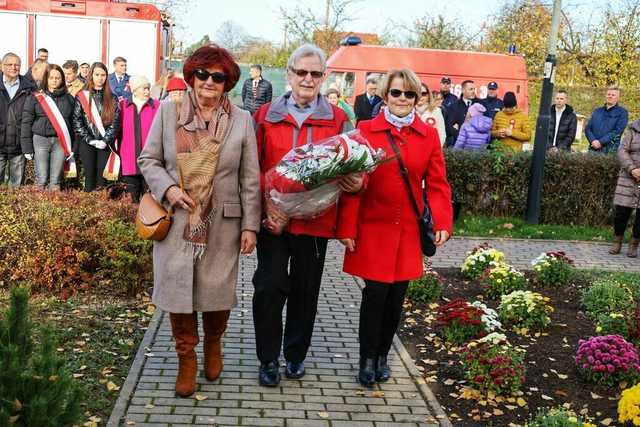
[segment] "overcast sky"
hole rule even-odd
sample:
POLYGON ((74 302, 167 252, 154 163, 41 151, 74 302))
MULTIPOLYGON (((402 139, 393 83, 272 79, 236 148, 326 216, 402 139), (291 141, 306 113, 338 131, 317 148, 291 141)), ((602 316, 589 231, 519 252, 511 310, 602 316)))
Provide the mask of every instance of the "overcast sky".
MULTIPOLYGON (((324 14, 325 0, 262 0, 258 1, 240 0, 233 0, 221 2, 209 0, 195 0, 194 6, 183 18, 186 30, 178 36, 188 44, 198 41, 203 35, 208 34, 213 38, 216 31, 223 22, 229 20, 241 25, 249 35, 262 38, 279 43, 283 41, 283 27, 279 12, 280 7, 293 8, 297 4, 311 7, 320 17, 324 14)), ((477 30, 499 10, 504 1, 470 0, 437 1, 431 0, 404 0, 398 3, 388 0, 362 0, 351 7, 352 15, 357 19, 349 24, 348 30, 359 32, 382 32, 389 21, 409 23, 428 13, 433 16, 441 14, 450 20, 457 17, 467 23, 471 30, 477 30)), ((563 9, 583 18, 600 9, 594 6, 607 4, 607 0, 563 0, 563 9)))

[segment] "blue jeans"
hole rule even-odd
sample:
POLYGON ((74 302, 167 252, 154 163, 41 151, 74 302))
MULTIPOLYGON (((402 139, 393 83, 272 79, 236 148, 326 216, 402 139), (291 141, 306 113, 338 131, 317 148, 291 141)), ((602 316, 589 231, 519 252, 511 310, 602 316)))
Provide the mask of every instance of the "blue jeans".
POLYGON ((33 138, 36 184, 39 188, 44 189, 49 181, 48 189, 51 191, 59 191, 63 172, 65 158, 64 153, 60 145, 57 137, 45 137, 33 134, 33 138))
POLYGON ((4 153, 0 153, 0 183, 8 182, 9 187, 13 188, 18 187, 22 184, 25 166, 25 158, 23 154, 11 156, 4 153))

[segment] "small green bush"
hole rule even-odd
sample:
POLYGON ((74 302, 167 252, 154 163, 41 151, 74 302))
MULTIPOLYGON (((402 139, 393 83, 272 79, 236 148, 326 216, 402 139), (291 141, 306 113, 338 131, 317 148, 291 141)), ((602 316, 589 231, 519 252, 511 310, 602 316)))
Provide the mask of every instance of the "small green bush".
POLYGON ((582 302, 587 314, 593 319, 597 319, 600 314, 615 313, 625 312, 633 301, 633 294, 628 286, 619 284, 619 283, 606 278, 600 281, 596 281, 583 293, 582 302))
POLYGON ((442 285, 443 279, 438 273, 432 270, 427 270, 421 278, 410 282, 407 289, 406 297, 411 301, 415 303, 429 303, 438 300, 442 293, 442 285))
POLYGON ((528 283, 524 274, 513 267, 505 263, 493 263, 485 272, 482 278, 482 286, 484 294, 489 298, 496 299, 517 290, 522 290, 526 288, 528 283))
POLYGON ((568 285, 574 275, 575 270, 573 266, 573 261, 567 257, 564 252, 548 252, 542 254, 532 262, 535 278, 537 282, 545 286, 556 286, 558 287, 568 285))
POLYGON ((578 416, 574 412, 561 407, 556 408, 545 408, 539 409, 535 416, 526 425, 526 427, 583 427, 587 421, 578 416))
POLYGON ((56 352, 56 347, 50 330, 43 330, 41 342, 36 345, 32 339, 33 326, 29 319, 28 305, 29 291, 25 288, 13 288, 11 294, 10 308, 0 322, 0 393, 0 426, 33 427, 31 426, 47 427, 70 426, 76 424, 82 414, 79 389, 56 352))

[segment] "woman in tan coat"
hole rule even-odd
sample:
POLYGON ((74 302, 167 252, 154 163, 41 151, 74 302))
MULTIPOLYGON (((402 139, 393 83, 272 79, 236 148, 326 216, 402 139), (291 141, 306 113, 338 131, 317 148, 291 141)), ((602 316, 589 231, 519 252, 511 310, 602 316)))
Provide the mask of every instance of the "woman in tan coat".
POLYGON ((222 364, 220 339, 226 328, 230 310, 236 305, 236 288, 239 254, 250 254, 255 247, 260 221, 260 183, 255 136, 250 114, 232 105, 227 95, 238 81, 240 70, 227 50, 216 46, 203 46, 184 62, 184 77, 191 88, 185 95, 180 106, 170 99, 161 104, 138 162, 142 173, 155 199, 175 209, 172 226, 166 238, 154 244, 154 281, 153 302, 163 310, 169 312, 179 365, 175 392, 181 396, 190 396, 196 389, 197 360, 194 348, 199 340, 197 329, 197 311, 202 312, 204 336, 204 372, 207 379, 214 380, 220 375, 222 364))
POLYGON ((637 211, 632 232, 632 239, 629 245, 627 256, 636 258, 640 241, 640 119, 630 125, 617 154, 621 168, 619 174, 614 199, 615 214, 614 223, 614 244, 608 253, 619 254, 629 219, 634 209, 637 211))

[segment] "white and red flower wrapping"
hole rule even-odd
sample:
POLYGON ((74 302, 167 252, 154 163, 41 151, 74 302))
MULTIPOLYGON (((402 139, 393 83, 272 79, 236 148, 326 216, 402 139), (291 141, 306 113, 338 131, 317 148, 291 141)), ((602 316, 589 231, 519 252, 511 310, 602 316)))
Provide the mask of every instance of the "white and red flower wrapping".
POLYGON ((374 150, 358 130, 348 132, 295 148, 288 152, 277 165, 265 174, 265 196, 289 218, 313 218, 321 215, 335 204, 340 194, 338 179, 353 173, 371 173, 386 157, 383 149, 374 150))

